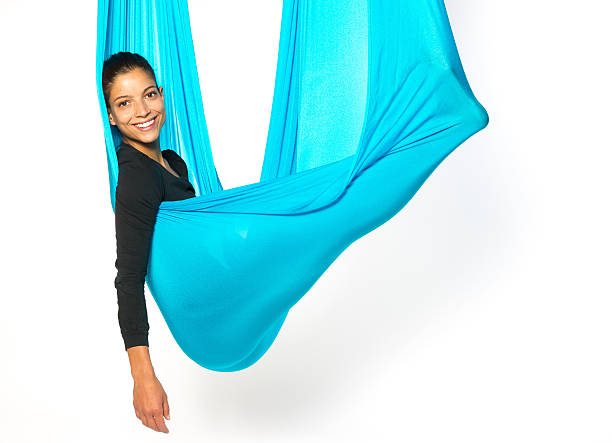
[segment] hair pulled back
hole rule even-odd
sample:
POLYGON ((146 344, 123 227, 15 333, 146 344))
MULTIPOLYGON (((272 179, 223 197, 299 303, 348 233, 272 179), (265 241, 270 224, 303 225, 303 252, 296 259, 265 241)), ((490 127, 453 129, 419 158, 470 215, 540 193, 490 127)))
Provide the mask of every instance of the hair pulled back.
POLYGON ((141 68, 152 77, 156 87, 158 86, 155 74, 153 69, 146 59, 137 53, 125 52, 117 52, 104 61, 102 73, 102 88, 105 101, 107 108, 109 108, 110 92, 113 83, 116 77, 121 74, 127 73, 137 68, 141 68))

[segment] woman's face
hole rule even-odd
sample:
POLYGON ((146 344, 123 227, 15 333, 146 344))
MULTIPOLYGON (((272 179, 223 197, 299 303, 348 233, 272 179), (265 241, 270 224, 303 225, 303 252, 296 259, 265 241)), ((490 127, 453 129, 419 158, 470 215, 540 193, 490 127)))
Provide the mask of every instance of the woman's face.
POLYGON ((108 113, 110 124, 117 127, 124 139, 142 143, 151 143, 159 138, 160 131, 165 121, 166 114, 162 87, 157 88, 152 77, 141 68, 136 68, 129 72, 116 76, 112 84, 110 92, 108 113))

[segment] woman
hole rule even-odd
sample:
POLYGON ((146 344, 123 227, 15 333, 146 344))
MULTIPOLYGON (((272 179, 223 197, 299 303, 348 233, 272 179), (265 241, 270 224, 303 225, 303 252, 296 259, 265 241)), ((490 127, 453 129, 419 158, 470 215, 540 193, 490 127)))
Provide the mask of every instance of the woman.
POLYGON ((195 197, 195 191, 188 179, 187 166, 180 156, 170 149, 160 150, 159 135, 165 121, 163 87, 158 87, 153 69, 141 55, 119 51, 103 63, 102 86, 110 123, 120 131, 122 141, 117 156, 119 169, 115 203, 115 215, 117 251, 115 286, 117 290, 119 325, 129 360, 134 381, 133 402, 136 414, 143 424, 159 432, 168 432, 164 419, 170 419, 167 396, 153 369, 148 348, 148 324, 144 293, 144 283, 148 265, 151 238, 159 204, 165 200, 180 200, 195 197))

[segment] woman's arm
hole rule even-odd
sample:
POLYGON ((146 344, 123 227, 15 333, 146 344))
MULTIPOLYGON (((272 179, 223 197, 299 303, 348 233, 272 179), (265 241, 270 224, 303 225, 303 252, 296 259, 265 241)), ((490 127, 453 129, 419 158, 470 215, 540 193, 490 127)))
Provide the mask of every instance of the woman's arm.
POLYGON ((118 318, 121 332, 126 350, 133 346, 148 346, 148 333, 149 327, 144 292, 144 285, 148 264, 151 240, 158 209, 163 197, 163 184, 159 171, 142 162, 140 158, 129 157, 120 161, 115 203, 115 218, 117 257, 115 264, 117 271, 115 286, 117 290, 118 318))
POLYGON ((151 239, 159 205, 163 199, 163 186, 158 170, 150 168, 150 164, 144 164, 137 158, 122 159, 119 163, 119 174, 116 192, 115 209, 117 252, 115 286, 117 290, 118 317, 125 348, 128 354, 134 385, 134 406, 136 414, 144 425, 160 432, 168 432, 163 416, 169 417, 166 393, 155 375, 150 358, 148 344, 148 325, 144 291, 144 285, 148 264, 151 239))

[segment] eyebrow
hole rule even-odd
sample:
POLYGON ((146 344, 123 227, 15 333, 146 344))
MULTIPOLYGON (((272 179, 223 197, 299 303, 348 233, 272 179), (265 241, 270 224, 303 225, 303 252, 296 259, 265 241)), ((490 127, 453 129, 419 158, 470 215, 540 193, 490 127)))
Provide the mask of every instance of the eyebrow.
MULTIPOLYGON (((114 98, 114 102, 115 102, 120 99, 124 98, 128 98, 131 96, 125 95, 114 98)), ((156 86, 152 85, 145 88, 143 92, 144 92, 151 88, 156 88, 154 87, 156 86)))

